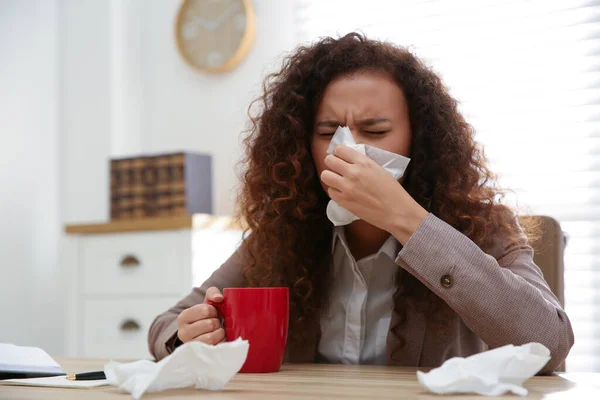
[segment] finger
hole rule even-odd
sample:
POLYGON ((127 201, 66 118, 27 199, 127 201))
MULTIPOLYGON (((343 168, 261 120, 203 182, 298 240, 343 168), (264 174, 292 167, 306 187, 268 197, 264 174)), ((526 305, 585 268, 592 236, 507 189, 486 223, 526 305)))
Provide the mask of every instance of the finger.
POLYGON ((215 345, 221 342, 225 339, 225 332, 223 328, 220 328, 216 330, 215 331, 204 334, 194 338, 193 341, 199 341, 207 344, 214 345, 215 345))
POLYGON ((212 332, 220 328, 221 324, 220 320, 214 318, 210 318, 193 322, 193 323, 184 325, 178 329, 178 336, 183 343, 184 343, 202 335, 212 332))
POLYGON ((342 176, 346 174, 351 166, 352 165, 338 157, 332 154, 326 156, 324 161, 326 166, 331 170, 342 176))
POLYGON ((185 326, 179 330, 179 337, 183 342, 185 337, 185 339, 190 340, 199 336, 213 332, 221 328, 221 322, 216 318, 210 318, 197 321, 191 324, 185 326))
POLYGON ((211 287, 207 289, 204 302, 210 301, 214 302, 219 303, 223 301, 224 297, 220 290, 215 287, 211 287))
POLYGON ((217 318, 218 314, 216 308, 210 305, 206 304, 197 304, 181 312, 178 317, 178 324, 189 324, 203 319, 212 318, 217 318))
POLYGON ((351 164, 356 164, 360 162, 364 162, 367 160, 369 160, 367 156, 347 146, 342 145, 338 145, 335 149, 333 153, 335 156, 351 164))
POLYGON ((328 170, 324 170, 321 174, 321 180, 326 186, 331 187, 341 190, 342 189, 343 181, 343 177, 332 171, 328 170))
POLYGON ((340 200, 342 200, 343 196, 342 192, 332 187, 329 187, 327 191, 330 198, 330 199, 335 201, 339 203, 340 200))

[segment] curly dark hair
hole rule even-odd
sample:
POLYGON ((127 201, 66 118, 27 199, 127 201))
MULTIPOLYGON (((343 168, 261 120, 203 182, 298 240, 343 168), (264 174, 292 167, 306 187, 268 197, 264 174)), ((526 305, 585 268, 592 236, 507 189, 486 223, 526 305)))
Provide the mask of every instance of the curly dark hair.
MULTIPOLYGON (((309 46, 300 47, 285 59, 281 70, 267 77, 263 86, 264 93, 250 108, 251 127, 245 140, 246 156, 243 161, 242 185, 238 201, 240 217, 246 222, 249 232, 243 241, 250 254, 245 270, 245 277, 249 286, 290 286, 290 345, 303 343, 305 329, 317 323, 330 284, 332 227, 325 214, 328 197, 321 186, 311 151, 315 114, 321 97, 326 87, 334 78, 358 71, 370 70, 387 73, 402 89, 408 104, 412 138, 411 159, 403 184, 408 193, 423 207, 461 232, 482 248, 486 248, 498 231, 515 240, 522 235, 511 211, 499 203, 502 193, 495 184, 494 176, 487 167, 482 150, 474 140, 474 131, 459 112, 457 101, 451 96, 439 76, 408 50, 385 42, 370 40, 359 34, 352 33, 340 38, 324 38, 309 46)), ((400 269, 396 278, 395 311, 403 318, 408 296, 425 306, 423 312, 429 309, 426 305, 445 305, 427 288, 411 275, 400 269)))

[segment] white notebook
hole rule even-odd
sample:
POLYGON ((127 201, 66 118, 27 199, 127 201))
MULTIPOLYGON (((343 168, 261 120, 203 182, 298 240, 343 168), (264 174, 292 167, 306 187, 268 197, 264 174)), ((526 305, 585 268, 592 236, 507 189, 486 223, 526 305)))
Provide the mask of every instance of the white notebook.
POLYGON ((51 376, 66 375, 58 363, 42 349, 31 347, 17 346, 13 344, 0 343, 0 379, 44 377, 51 376))
POLYGON ((60 388, 90 388, 110 385, 107 380, 92 380, 72 381, 67 379, 65 374, 64 376, 59 376, 39 378, 19 379, 0 380, 0 385, 5 384, 9 385, 28 386, 59 387, 60 388))

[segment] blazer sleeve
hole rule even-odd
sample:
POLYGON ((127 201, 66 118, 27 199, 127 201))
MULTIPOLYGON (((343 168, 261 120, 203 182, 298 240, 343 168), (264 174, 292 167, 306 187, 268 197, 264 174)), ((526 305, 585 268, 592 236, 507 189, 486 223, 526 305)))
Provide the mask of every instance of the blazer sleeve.
POLYGON ((574 342, 574 337, 570 321, 560 303, 547 284, 541 271, 533 262, 533 249, 528 245, 524 234, 518 244, 507 246, 504 238, 498 238, 495 245, 495 256, 488 255, 466 236, 430 213, 417 229, 400 252, 396 260, 397 264, 418 279, 443 300, 460 316, 464 323, 490 347, 494 348, 509 344, 519 345, 531 342, 538 342, 546 346, 551 352, 551 359, 540 373, 549 373, 555 370, 565 359, 574 342))
POLYGON ((218 269, 199 287, 193 288, 190 294, 166 311, 156 317, 150 327, 148 337, 148 342, 150 353, 154 356, 156 360, 160 360, 170 354, 174 350, 178 332, 177 319, 178 315, 184 310, 192 306, 203 302, 207 289, 214 286, 221 290, 227 287, 240 287, 245 285, 243 274, 245 252, 240 248, 218 269))

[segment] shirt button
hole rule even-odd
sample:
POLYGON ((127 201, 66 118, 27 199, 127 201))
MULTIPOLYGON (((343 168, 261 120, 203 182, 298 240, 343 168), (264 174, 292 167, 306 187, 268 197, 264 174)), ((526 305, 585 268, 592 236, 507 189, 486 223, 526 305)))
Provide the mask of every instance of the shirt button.
POLYGON ((448 275, 444 275, 441 279, 441 283, 443 287, 447 288, 451 288, 453 285, 453 280, 452 276, 448 275))

